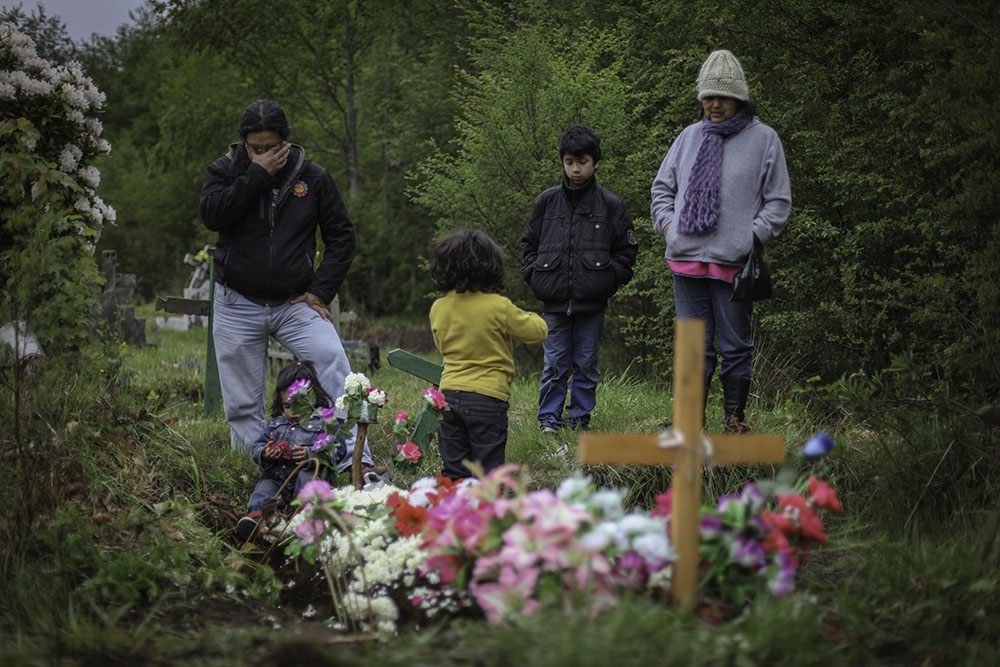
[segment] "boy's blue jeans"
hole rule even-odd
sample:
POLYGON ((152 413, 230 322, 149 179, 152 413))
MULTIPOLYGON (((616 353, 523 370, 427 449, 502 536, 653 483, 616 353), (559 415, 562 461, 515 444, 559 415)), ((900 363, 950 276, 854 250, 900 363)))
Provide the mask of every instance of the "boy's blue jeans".
MULTIPOLYGON (((320 384, 333 400, 343 394, 345 378, 351 371, 345 351, 332 323, 324 319, 304 302, 293 305, 289 302, 274 306, 262 306, 248 300, 232 289, 216 283, 213 308, 213 335, 226 419, 230 426, 231 444, 234 449, 248 450, 265 425, 266 364, 268 340, 271 335, 293 353, 297 359, 314 362, 320 384)), ((353 436, 347 440, 347 455, 339 467, 341 472, 351 466, 354 441, 353 436)), ((367 443, 363 452, 363 463, 372 465, 367 443)))
POLYGON ((711 278, 697 278, 674 274, 673 278, 676 314, 678 318, 700 319, 705 322, 705 370, 706 386, 714 374, 717 365, 716 342, 721 360, 720 377, 751 380, 754 348, 751 335, 752 302, 731 302, 732 284, 725 281, 711 278))
POLYGON ((565 424, 573 428, 586 428, 589 424, 591 412, 596 404, 596 387, 599 379, 598 355, 605 314, 604 310, 593 312, 582 312, 570 314, 544 312, 542 316, 548 326, 548 336, 543 343, 544 361, 539 393, 539 406, 537 415, 541 428, 548 427, 558 429, 564 425, 563 410, 568 385, 570 390, 570 397, 566 412, 565 424))

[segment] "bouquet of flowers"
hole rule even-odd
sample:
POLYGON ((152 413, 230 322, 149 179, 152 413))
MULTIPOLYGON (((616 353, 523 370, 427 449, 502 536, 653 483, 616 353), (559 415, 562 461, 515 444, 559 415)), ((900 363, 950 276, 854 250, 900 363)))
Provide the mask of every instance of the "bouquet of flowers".
POLYGON ((397 450, 396 461, 403 463, 407 462, 413 465, 417 465, 422 455, 422 449, 431 443, 438 424, 442 418, 442 412, 448 409, 444 396, 439 390, 432 386, 422 392, 425 402, 420 412, 413 419, 407 412, 397 411, 393 428, 395 439, 395 446, 397 450))
MULTIPOLYGON (((628 589, 660 593, 669 587, 675 553, 670 542, 671 492, 658 496, 652 511, 625 510, 623 490, 596 488, 589 477, 575 476, 562 481, 556 490, 529 491, 517 465, 507 465, 459 482, 444 478, 421 478, 407 490, 384 487, 364 492, 313 486, 298 497, 305 506, 288 553, 317 561, 350 582, 339 595, 342 618, 359 619, 381 633, 388 633, 405 608, 398 593, 409 586, 411 609, 457 611, 475 604, 493 624, 530 616, 544 605, 593 616, 616 605, 617 596, 628 589)), ((760 590, 780 597, 793 589, 795 572, 814 545, 827 542, 818 510, 843 511, 833 489, 813 475, 787 486, 785 470, 772 482, 748 483, 739 494, 722 497, 716 506, 701 510, 701 586, 741 603, 760 590)), ((818 447, 828 452, 833 440, 822 433, 806 445, 806 456, 818 447)))
POLYGON ((373 386, 364 374, 351 373, 345 380, 345 393, 336 399, 334 407, 317 407, 310 381, 306 379, 297 380, 288 387, 288 396, 293 412, 301 414, 300 423, 305 426, 317 413, 325 424, 325 431, 314 439, 311 449, 311 456, 317 459, 323 467, 334 474, 345 444, 356 424, 360 422, 368 423, 375 420, 379 409, 389 401, 385 392, 373 386))

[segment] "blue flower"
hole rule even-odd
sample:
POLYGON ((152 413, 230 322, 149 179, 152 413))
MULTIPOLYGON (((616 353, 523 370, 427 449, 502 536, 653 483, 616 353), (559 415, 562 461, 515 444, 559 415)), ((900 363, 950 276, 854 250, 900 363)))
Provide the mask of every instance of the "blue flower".
POLYGON ((826 431, 820 431, 811 438, 805 445, 803 451, 804 458, 821 458, 830 452, 835 445, 834 441, 826 431))

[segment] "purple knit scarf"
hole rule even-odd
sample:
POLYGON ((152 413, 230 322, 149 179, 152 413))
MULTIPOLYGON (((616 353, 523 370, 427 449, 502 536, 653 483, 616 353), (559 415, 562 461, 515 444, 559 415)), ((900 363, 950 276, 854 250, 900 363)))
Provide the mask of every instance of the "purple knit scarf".
POLYGON ((724 139, 744 129, 752 119, 748 114, 741 112, 723 122, 715 123, 706 118, 701 121, 702 141, 692 167, 684 198, 684 205, 678 220, 678 230, 680 234, 702 236, 714 233, 717 229, 720 206, 720 184, 724 139))

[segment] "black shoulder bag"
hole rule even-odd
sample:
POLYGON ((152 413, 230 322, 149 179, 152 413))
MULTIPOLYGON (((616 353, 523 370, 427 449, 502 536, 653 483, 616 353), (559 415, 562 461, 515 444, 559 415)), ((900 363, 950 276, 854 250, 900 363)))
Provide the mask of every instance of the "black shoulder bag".
POLYGON ((754 234, 754 242, 747 260, 735 277, 733 283, 733 289, 730 302, 741 302, 761 300, 769 298, 773 296, 772 286, 768 270, 764 261, 764 248, 754 234))

